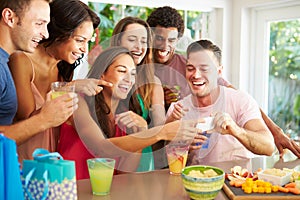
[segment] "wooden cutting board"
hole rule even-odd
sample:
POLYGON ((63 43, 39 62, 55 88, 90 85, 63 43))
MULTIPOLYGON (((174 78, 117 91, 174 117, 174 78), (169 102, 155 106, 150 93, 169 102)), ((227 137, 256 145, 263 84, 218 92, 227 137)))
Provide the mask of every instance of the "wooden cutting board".
POLYGON ((300 195, 295 195, 291 193, 285 193, 279 192, 267 194, 254 193, 248 194, 244 193, 242 189, 240 188, 233 187, 229 185, 229 181, 225 179, 225 183, 223 187, 223 190, 230 200, 262 200, 266 199, 279 200, 300 200, 300 195))

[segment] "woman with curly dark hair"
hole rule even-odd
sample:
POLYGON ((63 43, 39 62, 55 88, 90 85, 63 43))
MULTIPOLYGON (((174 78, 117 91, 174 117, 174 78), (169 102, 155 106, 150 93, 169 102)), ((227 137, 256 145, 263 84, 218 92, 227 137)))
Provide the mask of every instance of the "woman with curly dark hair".
MULTIPOLYGON (((114 87, 104 87, 103 91, 95 96, 86 96, 85 98, 88 108, 82 110, 79 117, 85 113, 91 113, 83 120, 79 123, 90 123, 89 118, 91 116, 93 117, 93 121, 100 125, 95 127, 95 131, 100 128, 103 133, 102 138, 111 138, 125 136, 128 129, 142 130, 147 128, 147 122, 140 116, 133 112, 125 112, 129 110, 119 105, 120 100, 127 98, 128 93, 135 83, 136 69, 132 56, 126 48, 122 47, 113 47, 105 50, 98 56, 88 75, 89 78, 101 79, 112 82, 114 87), (136 119, 130 124, 126 123, 130 117, 136 119)), ((89 151, 89 143, 84 144, 89 135, 80 135, 82 132, 81 126, 77 126, 72 117, 69 121, 69 123, 64 123, 61 127, 61 133, 58 146, 58 152, 66 159, 75 160, 76 166, 76 175, 78 179, 88 178, 88 171, 86 163, 86 159, 93 158, 97 156, 89 151)), ((134 162, 131 162, 131 168, 136 169, 134 162)), ((81 106, 85 102, 82 98, 81 106)), ((119 166, 119 160, 116 165, 119 166)), ((79 108, 82 109, 83 105, 79 108)))

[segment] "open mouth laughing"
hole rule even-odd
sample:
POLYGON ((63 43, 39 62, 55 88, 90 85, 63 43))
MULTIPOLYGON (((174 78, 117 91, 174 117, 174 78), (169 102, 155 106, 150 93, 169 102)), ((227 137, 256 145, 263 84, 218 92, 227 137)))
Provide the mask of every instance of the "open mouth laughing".
POLYGON ((32 40, 34 43, 35 47, 38 45, 41 40, 42 39, 37 38, 33 38, 32 40))
POLYGON ((79 59, 81 57, 82 53, 78 53, 72 52, 72 54, 76 59, 75 60, 79 59))
POLYGON ((121 84, 117 86, 119 87, 117 88, 119 88, 121 92, 126 93, 128 93, 131 87, 130 85, 121 84))
POLYGON ((168 50, 158 50, 157 52, 160 57, 165 57, 169 55, 170 51, 168 50))
POLYGON ((194 80, 195 81, 191 81, 191 83, 193 87, 193 88, 197 89, 201 89, 201 88, 205 87, 206 83, 206 81, 194 80))
POLYGON ((131 51, 132 55, 135 56, 141 56, 143 52, 141 51, 131 51))

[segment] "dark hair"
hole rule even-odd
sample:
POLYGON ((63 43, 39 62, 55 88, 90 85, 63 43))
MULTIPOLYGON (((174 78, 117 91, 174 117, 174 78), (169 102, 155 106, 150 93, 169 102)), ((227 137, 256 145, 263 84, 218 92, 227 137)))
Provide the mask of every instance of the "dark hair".
MULTIPOLYGON (((45 44, 45 48, 49 46, 55 42, 63 42, 67 40, 71 37, 77 27, 78 28, 84 21, 91 21, 93 24, 93 28, 96 29, 100 22, 100 18, 84 3, 79 0, 54 0, 50 5, 50 23, 48 24, 49 38, 43 40, 40 42, 45 44)), ((57 65, 59 72, 59 74, 64 81, 71 81, 73 76, 74 69, 79 65, 81 60, 83 56, 77 60, 74 64, 70 64, 65 61, 60 61, 57 65)))
POLYGON ((211 42, 212 41, 206 40, 199 40, 190 44, 187 49, 187 58, 189 58, 189 54, 192 52, 195 52, 204 50, 208 50, 213 52, 219 63, 221 66, 222 56, 222 52, 220 48, 216 45, 211 42))
MULTIPOLYGON (((102 92, 101 92, 94 97, 92 97, 86 96, 85 98, 88 104, 91 115, 95 121, 95 122, 99 122, 100 126, 104 133, 108 138, 113 137, 115 133, 115 130, 111 130, 110 127, 111 123, 108 117, 108 115, 111 111, 109 106, 106 103, 102 92)), ((130 55, 133 60, 133 57, 130 51, 126 48, 118 46, 114 47, 110 47, 105 50, 98 56, 90 70, 87 76, 87 78, 92 78, 99 79, 99 78, 103 73, 107 71, 108 67, 113 63, 118 56, 122 54, 126 54, 130 55)))
MULTIPOLYGON (((2 13, 2 12, 5 8, 9 8, 16 13, 17 16, 20 17, 25 13, 29 6, 32 0, 1 0, 0 3, 0 13, 2 13)), ((43 0, 49 3, 53 0, 43 0)), ((2 15, 0 15, 0 20, 2 17, 2 15)))
POLYGON ((135 17, 130 17, 130 16, 122 19, 118 22, 113 31, 111 41, 111 46, 120 46, 121 39, 124 31, 126 31, 127 26, 131 24, 139 24, 145 27, 147 31, 147 43, 148 47, 145 56, 142 61, 138 64, 136 81, 137 91, 132 94, 130 101, 130 109, 134 111, 139 114, 142 114, 142 111, 139 105, 139 102, 136 96, 137 92, 142 98, 144 103, 145 109, 149 110, 151 106, 152 95, 154 84, 153 86, 154 78, 154 68, 152 58, 152 33, 150 27, 147 22, 139 18, 135 17))
POLYGON ((163 6, 165 7, 160 7, 153 11, 148 18, 147 21, 151 28, 154 28, 159 25, 160 26, 165 28, 176 27, 178 31, 178 38, 179 38, 183 35, 184 31, 184 22, 181 15, 179 14, 177 10, 173 8, 168 6, 163 6))

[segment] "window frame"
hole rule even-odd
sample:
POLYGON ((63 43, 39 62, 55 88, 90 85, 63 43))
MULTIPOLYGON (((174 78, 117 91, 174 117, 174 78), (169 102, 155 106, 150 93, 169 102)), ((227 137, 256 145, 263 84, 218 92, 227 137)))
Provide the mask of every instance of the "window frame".
MULTIPOLYGON (((248 42, 244 42, 244 47, 248 43, 248 49, 247 47, 249 57, 245 56, 244 60, 242 60, 242 63, 249 61, 246 69, 243 70, 243 65, 241 65, 240 72, 240 81, 241 79, 240 85, 243 85, 246 90, 254 97, 262 109, 267 113, 268 107, 268 97, 269 75, 269 56, 270 34, 270 22, 288 20, 300 18, 300 2, 294 2, 283 4, 277 4, 270 6, 261 6, 253 7, 249 9, 249 19, 250 25, 248 42)), ((241 50, 241 57, 243 57, 242 52, 241 50)), ((247 51, 243 52, 247 55, 247 51)))

